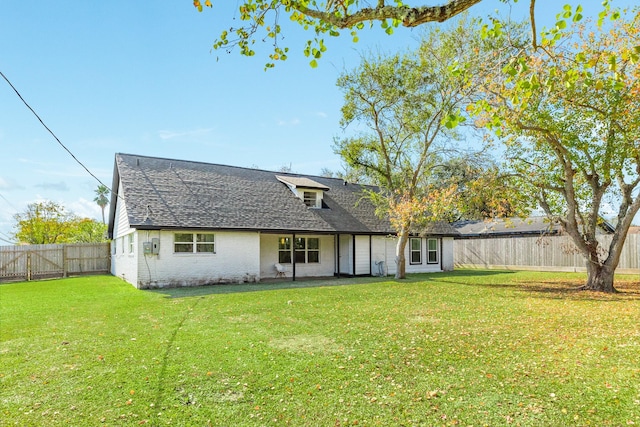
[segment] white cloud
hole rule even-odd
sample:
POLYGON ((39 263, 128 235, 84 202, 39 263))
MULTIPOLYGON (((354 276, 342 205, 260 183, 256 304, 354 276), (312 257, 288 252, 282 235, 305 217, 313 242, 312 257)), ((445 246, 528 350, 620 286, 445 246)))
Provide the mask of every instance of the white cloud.
POLYGON ((200 128, 192 130, 184 131, 180 131, 162 130, 158 131, 158 136, 163 140, 168 140, 176 138, 190 138, 202 136, 210 133, 215 129, 211 128, 200 128))
POLYGON ((44 183, 36 184, 35 187, 41 188, 47 190, 65 191, 69 191, 69 187, 68 186, 64 181, 59 181, 61 182, 55 183, 48 182, 44 183))
POLYGON ((300 124, 301 122, 301 120, 297 118, 293 118, 295 119, 287 120, 279 120, 278 122, 278 126, 296 126, 300 124))
MULTIPOLYGON (((83 217, 94 219, 102 222, 102 217, 101 208, 93 201, 83 198, 81 198, 65 206, 78 216, 83 217)), ((109 206, 107 206, 105 210, 105 216, 108 216, 108 212, 109 206)))
POLYGON ((14 190, 21 190, 25 187, 20 185, 14 181, 9 179, 5 179, 2 177, 0 177, 0 189, 9 191, 14 190))

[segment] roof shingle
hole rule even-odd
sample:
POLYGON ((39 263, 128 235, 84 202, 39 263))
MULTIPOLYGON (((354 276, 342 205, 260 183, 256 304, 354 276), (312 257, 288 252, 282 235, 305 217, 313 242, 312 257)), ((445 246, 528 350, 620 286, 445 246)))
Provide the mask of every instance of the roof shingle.
MULTIPOLYGON (((388 220, 379 218, 371 201, 364 197, 363 186, 345 182, 341 179, 278 173, 261 170, 189 161, 117 153, 115 157, 114 187, 121 183, 120 197, 113 197, 110 215, 112 227, 115 204, 124 200, 127 208, 128 220, 131 227, 141 229, 165 229, 170 228, 201 229, 254 230, 266 232, 294 232, 372 234, 395 234, 388 220), (326 208, 320 209, 308 208, 282 181, 299 186, 326 190, 323 197, 326 208)), ((434 233, 448 235, 457 234, 449 225, 448 233, 434 233)))

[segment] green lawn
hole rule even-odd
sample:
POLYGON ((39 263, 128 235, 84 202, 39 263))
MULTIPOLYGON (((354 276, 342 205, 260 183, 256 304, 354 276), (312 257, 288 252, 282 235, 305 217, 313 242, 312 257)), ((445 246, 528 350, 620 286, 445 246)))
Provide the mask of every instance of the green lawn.
POLYGON ((102 276, 0 285, 0 425, 37 426, 163 425, 180 426, 371 426, 432 426, 436 425, 495 426, 640 425, 640 285, 638 276, 619 278, 620 294, 610 295, 572 291, 585 277, 573 274, 463 270, 444 274, 416 275, 402 281, 371 278, 256 285, 231 285, 159 291, 140 291, 114 277, 102 276))

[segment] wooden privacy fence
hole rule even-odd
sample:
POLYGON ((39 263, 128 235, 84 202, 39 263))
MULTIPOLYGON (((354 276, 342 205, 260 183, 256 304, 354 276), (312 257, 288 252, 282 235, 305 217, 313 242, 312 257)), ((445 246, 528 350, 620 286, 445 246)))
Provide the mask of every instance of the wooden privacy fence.
MULTIPOLYGON (((569 236, 545 236, 541 237, 480 238, 470 239, 455 239, 454 244, 454 259, 456 267, 490 268, 550 271, 586 271, 584 258, 576 250, 569 236)), ((629 234, 626 239, 620 261, 616 272, 621 273, 635 274, 640 273, 640 234, 629 234)), ((611 235, 599 236, 599 240, 607 246, 611 240, 611 235)))
POLYGON ((13 246, 0 246, 0 281, 13 281, 34 280, 48 278, 64 277, 75 275, 110 273, 110 243, 97 243, 95 244, 57 244, 13 246))

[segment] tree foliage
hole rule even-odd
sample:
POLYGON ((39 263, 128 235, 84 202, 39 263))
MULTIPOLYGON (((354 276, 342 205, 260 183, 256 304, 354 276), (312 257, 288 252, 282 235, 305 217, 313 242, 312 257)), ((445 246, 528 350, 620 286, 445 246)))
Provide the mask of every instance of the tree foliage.
POLYGON ((104 224, 106 223, 105 218, 105 209, 109 202, 108 196, 110 193, 110 189, 106 185, 100 184, 95 191, 96 196, 93 201, 101 208, 102 218, 102 223, 104 224))
MULTIPOLYGON (((306 30, 313 30, 316 36, 311 40, 307 40, 303 50, 305 56, 309 58, 312 67, 317 66, 317 61, 326 50, 324 36, 334 37, 340 36, 342 30, 348 30, 353 41, 358 42, 358 32, 367 25, 372 26, 374 22, 378 22, 385 33, 390 34, 399 26, 414 27, 431 22, 444 22, 471 8, 483 0, 450 0, 443 4, 431 5, 418 2, 411 4, 397 0, 377 0, 374 5, 368 1, 358 0, 242 0, 233 19, 239 18, 240 26, 231 26, 223 31, 213 45, 214 49, 223 49, 229 51, 237 47, 242 55, 253 56, 256 42, 270 41, 273 47, 266 68, 273 67, 277 61, 286 60, 290 49, 281 45, 283 37, 282 18, 286 17, 306 30)), ((206 7, 220 11, 222 1, 210 0, 194 0, 193 4, 200 12, 206 7)), ((535 0, 529 0, 532 19, 535 0)))
POLYGON ((16 222, 14 226, 15 231, 14 236, 16 240, 22 243, 33 244, 87 243, 105 241, 106 225, 91 219, 81 218, 65 209, 63 205, 50 201, 30 203, 24 212, 16 214, 14 218, 16 222))
POLYGON ((335 140, 335 148, 349 168, 361 171, 373 183, 380 187, 381 192, 371 192, 369 196, 377 206, 380 214, 389 217, 399 237, 396 249, 397 272, 396 277, 403 278, 405 274, 404 252, 409 234, 425 222, 445 218, 456 189, 454 185, 445 187, 431 178, 451 149, 450 142, 458 137, 456 126, 466 120, 460 110, 473 96, 475 90, 471 76, 480 71, 479 62, 473 48, 481 49, 479 40, 469 30, 470 26, 480 30, 476 23, 463 20, 448 31, 434 29, 427 34, 419 50, 408 54, 364 59, 357 69, 343 74, 337 83, 344 93, 345 99, 342 109, 342 125, 357 127, 356 135, 335 140))
POLYGON ((441 189, 451 188, 455 190, 448 202, 447 208, 443 213, 443 219, 449 222, 454 222, 462 220, 481 220, 499 217, 511 217, 524 215, 532 208, 530 199, 523 196, 519 189, 509 185, 509 180, 504 178, 504 173, 497 161, 485 152, 478 152, 474 153, 467 153, 444 159, 441 165, 432 170, 432 181, 441 189))
POLYGON ((567 7, 557 18, 556 26, 541 35, 540 47, 521 50, 504 68, 503 72, 487 82, 484 100, 477 106, 482 122, 495 131, 505 143, 512 180, 524 193, 536 201, 551 219, 559 222, 586 260, 588 276, 585 288, 614 292, 613 278, 628 229, 640 206, 640 9, 625 12, 605 9, 597 22, 582 23, 581 9, 567 7), (604 208, 616 210, 616 224, 611 243, 603 246, 595 236, 604 208))

